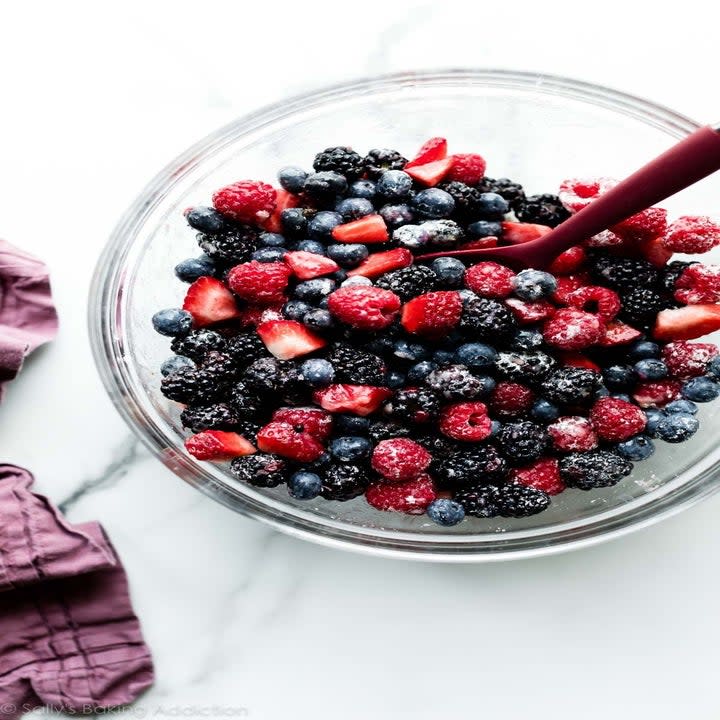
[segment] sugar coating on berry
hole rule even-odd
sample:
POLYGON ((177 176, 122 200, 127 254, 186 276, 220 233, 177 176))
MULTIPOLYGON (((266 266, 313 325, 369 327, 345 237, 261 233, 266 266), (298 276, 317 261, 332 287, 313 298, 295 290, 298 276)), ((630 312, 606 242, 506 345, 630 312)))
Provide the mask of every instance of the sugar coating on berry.
POLYGON ((586 285, 591 284, 589 275, 585 271, 578 273, 574 273, 557 278, 557 287, 552 297, 555 302, 561 304, 565 304, 568 295, 574 291, 586 285))
POLYGON ((591 248, 603 248, 616 247, 623 244, 623 239, 618 235, 610 230, 605 230, 589 238, 585 242, 585 246, 591 248))
POLYGON ((585 286, 577 289, 567 295, 564 302, 571 307, 588 312, 595 313, 601 317, 604 322, 609 322, 615 318, 620 311, 622 305, 620 297, 617 293, 610 289, 599 286, 585 286))
POLYGON ((394 438, 380 441, 373 450, 371 462, 372 468, 388 482, 403 482, 416 478, 426 470, 432 458, 429 452, 423 447, 414 441, 404 438, 394 438))
POLYGON ((478 263, 468 268, 465 273, 465 285, 479 296, 491 298, 506 298, 513 292, 513 281, 515 274, 511 269, 496 262, 488 261, 478 263))
POLYGON ((674 297, 679 301, 686 304, 720 303, 720 265, 704 265, 697 262, 685 268, 674 283, 674 297))
POLYGON ((613 232, 620 236, 623 240, 634 243, 642 243, 663 235, 667 228, 667 210, 655 207, 651 207, 640 212, 623 221, 612 228, 613 232))
POLYGON ((686 379, 704 374, 708 364, 714 357, 718 356, 718 349, 716 345, 709 343, 695 343, 687 341, 670 342, 662 349, 661 357, 667 366, 669 374, 680 379, 686 379))
POLYGON ((504 303, 509 307, 520 324, 533 324, 550 318, 556 313, 557 309, 553 304, 546 300, 541 300, 534 302, 529 302, 516 298, 507 298, 504 303))
POLYGON ((577 212, 588 205, 593 201, 617 185, 618 181, 612 178, 604 177, 598 178, 573 178, 565 180, 561 183, 558 196, 565 208, 571 212, 577 212))
POLYGON ((421 515, 437 497, 432 480, 426 473, 410 481, 397 484, 391 484, 386 482, 374 483, 367 488, 365 495, 368 504, 379 510, 399 512, 414 515, 421 515))
POLYGON ((682 216, 669 225, 662 241, 664 246, 670 251, 692 254, 707 252, 720 243, 720 225, 707 216, 682 216))
POLYGON ((488 415, 486 404, 478 402, 452 404, 443 409, 440 415, 439 428, 444 435, 456 440, 472 442, 477 442, 489 437, 492 431, 492 421, 488 415))
POLYGON ((643 431, 646 425, 647 420, 646 416, 639 407, 627 401, 612 397, 604 397, 597 400, 590 412, 590 419, 600 439, 608 441, 620 441, 625 440, 643 431))
POLYGON ((591 422, 588 418, 580 416, 563 416, 547 427, 554 448, 563 452, 588 451, 598 447, 598 437, 591 422))
POLYGON ((341 321, 358 329, 369 330, 383 329, 392 323, 395 316, 400 309, 401 303, 400 299, 394 292, 373 286, 346 286, 334 291, 328 298, 328 308, 333 315, 341 321))
POLYGON ((258 224, 268 219, 275 207, 277 198, 277 192, 273 187, 263 182, 247 180, 241 180, 220 189, 214 193, 212 198, 214 207, 223 215, 237 221, 253 224, 258 224))
POLYGON ((545 324, 543 328, 543 335, 547 343, 554 347, 565 350, 581 350, 596 344, 604 335, 604 325, 599 315, 575 309, 561 309, 549 320, 545 324))
POLYGON ((632 393, 633 398, 641 408, 659 407, 663 407, 670 402, 679 398, 681 393, 682 383, 676 380, 662 380, 660 381, 649 381, 638 383, 632 393))
POLYGON ((513 469, 510 475, 510 481, 537 489, 549 495, 556 495, 564 491, 566 487, 560 475, 559 464, 557 460, 553 458, 541 458, 524 467, 513 469))
POLYGON ((491 394, 489 402, 490 406, 496 415, 503 417, 514 417, 529 411, 533 404, 535 399, 535 395, 532 390, 523 384, 510 382, 499 382, 491 394))

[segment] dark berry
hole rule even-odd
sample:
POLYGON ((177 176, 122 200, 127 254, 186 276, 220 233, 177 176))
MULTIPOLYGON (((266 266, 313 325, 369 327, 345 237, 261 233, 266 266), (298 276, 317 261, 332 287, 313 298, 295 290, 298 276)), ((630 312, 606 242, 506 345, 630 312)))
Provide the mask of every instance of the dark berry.
POLYGON ((450 527, 458 524, 463 521, 465 514, 465 510, 461 504, 453 500, 446 498, 441 498, 431 502, 426 511, 428 518, 435 523, 444 527, 450 527))
POLYGON ((152 324, 155 331, 163 335, 173 337, 181 335, 186 335, 192 328, 193 322, 193 318, 191 314, 185 310, 174 308, 157 311, 152 317, 152 324))
POLYGON ((559 409, 556 405, 545 399, 541 398, 534 403, 530 412, 531 416, 536 420, 542 423, 547 424, 554 422, 558 418, 560 413, 559 409))
POLYGON ((477 445, 467 449, 452 452, 445 456, 434 457, 429 471, 441 486, 448 489, 459 489, 471 486, 482 480, 488 483, 502 481, 507 473, 507 464, 496 448, 490 445, 477 445))
POLYGON ((437 286, 437 279, 435 274, 429 267, 418 265, 410 265, 410 266, 381 275, 376 281, 376 286, 393 292, 405 302, 419 295, 434 291, 437 286))
POLYGON ((451 194, 437 188, 428 188, 417 193, 413 198, 411 202, 412 207, 420 217, 431 219, 449 218, 455 210, 455 202, 451 194))
POLYGON ((259 246, 259 234, 255 228, 245 225, 236 224, 221 233, 212 235, 202 233, 198 235, 198 243, 201 249, 213 260, 225 263, 241 263, 249 261, 259 246))
POLYGON ((618 443, 615 450, 624 458, 631 461, 642 461, 654 454, 655 446, 652 440, 646 435, 638 435, 625 441, 618 443))
POLYGON ((515 210, 517 218, 522 222, 544 225, 551 227, 555 227, 570 217, 570 214, 562 204, 557 196, 552 194, 540 194, 536 195, 528 196, 524 202, 519 203, 515 210))
POLYGON ((242 379, 249 389, 258 393, 281 392, 288 390, 294 382, 299 382, 299 374, 294 364, 288 361, 280 361, 273 357, 264 357, 253 362, 243 373, 242 379))
POLYGON ((302 322, 310 329, 316 331, 326 331, 334 326, 334 321, 330 311, 323 309, 313 309, 302 318, 302 322))
POLYGON ((660 281, 661 289, 670 294, 674 294, 676 282, 685 269, 695 263, 675 260, 669 263, 662 269, 661 279, 660 281))
POLYGON ((344 414, 334 415, 333 428, 337 433, 345 435, 367 435, 370 424, 370 420, 368 418, 355 415, 344 414))
POLYGON ((209 429, 229 430, 233 429, 239 421, 237 413, 230 405, 223 403, 203 406, 189 406, 185 408, 181 414, 181 422, 184 427, 189 428, 192 432, 197 433, 209 429))
POLYGON ((491 368, 493 368, 498 357, 498 352, 491 346, 481 343, 465 343, 456 348, 454 359, 456 363, 467 366, 470 370, 477 371, 486 371, 491 368))
POLYGON ((637 380, 635 373, 632 367, 627 365, 611 365, 603 369, 602 374, 605 385, 611 390, 616 391, 620 391, 632 388, 637 380))
POLYGON ((230 469, 235 478, 253 486, 267 488, 275 487, 287 481, 289 473, 287 463, 284 459, 277 455, 262 453, 257 453, 236 458, 231 462, 230 469))
POLYGON ((317 303, 336 289, 336 282, 328 278, 314 278, 312 279, 303 281, 298 283, 295 287, 293 293, 296 298, 311 303, 317 303))
POLYGON ((374 206, 370 200, 359 198, 345 198, 336 205, 335 210, 342 216, 344 221, 347 222, 361 218, 374 212, 374 206))
POLYGON ((495 193, 501 195, 509 204, 513 210, 517 210, 525 201, 526 196, 522 186, 507 178, 493 179, 485 176, 477 185, 477 189, 483 193, 495 193))
POLYGON ((322 488, 322 481, 319 475, 315 473, 299 471, 293 474, 288 481, 288 490, 290 495, 294 498, 300 500, 310 500, 320 495, 322 488))
POLYGON ((292 248, 294 250, 314 253, 320 255, 325 255, 326 249, 324 245, 317 240, 309 239, 305 239, 296 243, 292 248))
POLYGON ((237 416, 243 420, 249 420, 256 417, 262 413, 263 401, 256 390, 250 387, 245 382, 241 381, 234 384, 230 393, 230 403, 236 412, 237 416))
POLYGON ((347 501, 363 494, 370 482, 368 471, 364 468, 356 465, 343 463, 330 465, 322 472, 322 487, 321 494, 326 500, 347 501))
POLYGON ((399 204, 391 204, 383 205, 378 211, 388 227, 394 229, 407 224, 412 223, 415 217, 409 205, 403 203, 399 204))
POLYGON ((304 316, 313 309, 313 306, 308 303, 301 300, 290 300, 283 306, 282 311, 285 318, 292 320, 301 321, 304 316))
POLYGON ((692 378, 685 383, 682 388, 682 396, 686 399, 691 401, 700 403, 709 402, 717 398, 720 394, 720 384, 710 377, 704 376, 692 378))
POLYGON ((479 220, 469 224, 467 230, 469 236, 476 239, 488 237, 495 237, 500 238, 503 232, 501 223, 496 221, 479 220))
POLYGON ((377 194, 390 201, 401 201, 409 197, 412 192, 413 182, 411 177, 401 170, 390 170, 384 172, 378 177, 376 185, 377 194))
POLYGON ((350 181, 355 180, 361 176, 365 169, 365 163, 363 158, 349 147, 341 146, 328 148, 317 154, 313 163, 313 167, 318 173, 324 171, 333 171, 345 176, 350 181))
POLYGON ((409 388, 407 389, 399 390, 383 408, 384 413, 391 418, 399 422, 425 423, 437 417, 441 403, 437 394, 426 388, 409 388))
POLYGON ((549 374, 556 365, 556 359, 541 351, 520 352, 516 351, 503 351, 498 354, 495 365, 499 374, 505 378, 514 381, 539 382, 549 374))
POLYGON ((264 344, 258 335, 253 331, 247 331, 239 334, 227 340, 224 352, 231 356, 238 367, 245 367, 256 360, 267 355, 267 350, 264 344))
POLYGON ((492 299, 473 297, 465 301, 460 324, 460 328, 474 339, 479 339, 495 341, 501 341, 513 334, 517 327, 517 323, 512 312, 504 303, 492 299))
POLYGON ((531 516, 544 511, 550 503, 550 497, 544 492, 535 488, 514 483, 498 486, 492 485, 475 487, 455 493, 453 499, 462 505, 466 514, 481 518, 503 517, 520 518, 531 516))
POLYGON ((622 294, 622 306, 619 317, 632 325, 643 328, 653 324, 658 312, 671 306, 660 294, 651 289, 642 287, 637 287, 622 294))
POLYGON ((328 447, 331 454, 337 461, 347 463, 356 463, 361 462, 369 458, 372 451, 372 445, 367 438, 360 436, 343 436, 335 438, 331 441, 328 447))
POLYGON ((343 223, 343 217, 339 212, 329 211, 320 211, 308 222, 307 233, 309 238, 319 240, 328 240, 331 236, 332 230, 339 225, 343 223))
POLYGON ((627 358, 634 361, 650 358, 656 358, 660 356, 661 348, 657 343, 646 340, 642 340, 634 343, 627 349, 627 358))
POLYGON ((618 291, 629 291, 640 287, 650 289, 658 284, 660 277, 660 272, 647 261, 639 259, 617 257, 606 255, 599 255, 590 260, 591 271, 600 282, 618 291))
POLYGON ((208 373, 202 373, 194 367, 181 368, 164 378, 161 383, 161 391, 167 398, 181 403, 202 405, 211 404, 221 398, 227 388, 225 384, 216 380, 208 373))
POLYGON ((501 195, 491 192, 479 193, 476 209, 476 215, 479 219, 495 221, 503 220, 505 214, 509 212, 510 208, 508 203, 501 195))
POLYGON ((632 469, 632 463, 616 454, 605 450, 598 450, 582 453, 571 453, 561 458, 559 464, 561 477, 567 486, 584 490, 612 486, 631 473, 632 469))
POLYGON ((430 373, 425 379, 426 386, 446 400, 465 400, 477 397, 489 391, 481 379, 472 373, 468 368, 463 365, 456 364, 443 367, 430 373))
POLYGON ((348 197, 361 198, 369 200, 374 200, 377 192, 375 183, 370 180, 363 179, 353 182, 350 186, 348 192, 348 197))
POLYGON ((284 236, 278 233, 264 232, 259 235, 259 242, 262 247, 284 247, 287 243, 287 242, 284 236))
POLYGON ((407 426, 388 421, 382 421, 378 420, 370 423, 368 430, 368 434, 372 441, 376 444, 383 440, 391 439, 399 437, 409 437, 411 434, 411 429, 407 426))
POLYGON ((176 353, 190 358, 196 361, 201 361, 208 352, 215 351, 221 351, 226 348, 227 342, 225 338, 215 331, 204 329, 200 329, 191 332, 184 337, 176 338, 171 344, 171 349, 176 353))
POLYGON ((327 355, 327 359, 335 369, 336 382, 364 385, 383 386, 385 373, 385 364, 381 358, 374 354, 358 348, 343 344, 335 344, 327 355))
POLYGON ((343 175, 333 171, 321 171, 308 176, 304 185, 303 192, 314 202, 320 204, 334 203, 336 197, 343 194, 347 189, 348 184, 346 179, 343 175))
POLYGON ((544 343, 542 332, 536 329, 523 329, 515 332, 510 340, 508 344, 511 349, 528 351, 540 348, 544 343))
POLYGON ((301 238, 306 234, 308 222, 308 213, 302 208, 287 208, 280 213, 280 220, 285 235, 292 238, 301 238))
POLYGON ((551 401, 563 405, 582 405, 594 399, 595 393, 601 384, 601 375, 595 371, 583 368, 565 366, 555 370, 541 383, 541 390, 544 396, 551 401))
POLYGON ((282 262, 287 252, 284 248, 272 247, 265 247, 257 250, 252 254, 251 259, 258 262, 269 263, 282 262))
POLYGON ((438 363, 430 360, 424 360, 408 368, 406 375, 406 379, 409 384, 415 385, 423 381, 428 375, 439 367, 438 363))
POLYGON ((548 272, 532 269, 524 269, 518 273, 512 280, 514 294, 521 299, 530 302, 535 302, 551 295, 557 288, 557 281, 555 277, 548 272))
POLYGON ((662 409, 669 414, 679 414, 677 413, 695 415, 698 411, 698 406, 692 401, 684 399, 679 399, 669 403, 662 409))
POLYGON ((440 257, 432 261, 430 267, 436 276, 438 286, 444 288, 457 288, 462 286, 465 273, 465 266, 459 259, 452 257, 440 257))
POLYGON ((335 369, 331 363, 326 360, 319 358, 312 358, 303 362, 300 368, 300 378, 313 387, 323 387, 332 383, 335 378, 335 369))
POLYGON ((662 416, 656 424, 654 435, 666 442, 673 443, 679 443, 688 440, 699 428, 699 421, 695 416, 690 414, 677 413, 662 416))
POLYGON ((368 176, 373 179, 378 179, 385 171, 392 170, 402 170, 408 161, 398 151, 390 149, 371 149, 364 159, 364 166, 368 176))
POLYGON ((498 434, 496 440, 500 450, 512 463, 522 465, 537 459, 543 455, 549 439, 546 429, 539 425, 529 421, 522 421, 504 424, 498 434))
POLYGON ((341 243, 337 244, 329 244, 326 249, 327 256, 333 260, 342 267, 347 268, 353 268, 369 256, 369 252, 367 246, 363 244, 354 244, 356 243, 344 244, 341 243))
POLYGON ((197 207, 192 209, 187 213, 186 218, 189 225, 194 229, 207 234, 217 234, 222 232, 226 227, 226 220, 222 214, 212 207, 197 207))
POLYGON ((413 439, 419 444, 429 451, 435 458, 443 457, 462 450, 462 444, 452 440, 445 436, 431 431, 426 434, 422 434, 418 435, 413 432, 413 439))
POLYGON ((384 384, 386 386, 390 389, 395 390, 404 387, 406 383, 406 378, 405 374, 397 370, 391 370, 386 373, 384 384))
POLYGON ((471 220, 480 216, 481 212, 481 194, 477 189, 458 181, 441 183, 438 187, 452 196, 455 206, 454 213, 459 219, 466 220, 471 220))
POLYGON ((162 363, 160 370, 162 376, 165 377, 182 368, 188 367, 193 368, 195 367, 195 363, 189 358, 181 355, 173 355, 162 363))
POLYGON ((643 381, 652 381, 664 379, 668 374, 668 368, 664 361, 657 359, 649 358, 638 361, 634 366, 634 371, 639 379, 643 381))
POLYGON ((175 274, 181 281, 189 283, 195 282, 198 278, 206 276, 213 276, 217 270, 215 263, 209 256, 204 254, 194 258, 189 258, 178 263, 174 268, 175 274))
POLYGON ((278 180, 282 188, 293 194, 298 194, 302 192, 306 180, 308 176, 308 172, 301 168, 296 166, 288 166, 281 169, 278 173, 278 180))

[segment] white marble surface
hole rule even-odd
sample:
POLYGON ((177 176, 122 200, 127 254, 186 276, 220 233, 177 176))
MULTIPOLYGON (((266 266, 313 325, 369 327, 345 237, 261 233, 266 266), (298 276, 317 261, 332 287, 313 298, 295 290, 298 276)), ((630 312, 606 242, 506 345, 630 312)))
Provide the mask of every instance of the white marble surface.
POLYGON ((62 328, 58 341, 36 354, 9 392, 1 412, 0 459, 32 468, 40 489, 64 506, 73 521, 97 518, 105 524, 127 565, 135 602, 157 662, 157 685, 139 703, 135 715, 246 716, 256 719, 450 717, 455 712, 490 717, 572 718, 714 716, 720 623, 717 611, 720 496, 662 524, 609 544, 552 558, 481 566, 446 566, 383 560, 332 551, 287 537, 235 515, 191 490, 141 449, 109 404, 93 369, 85 330, 86 292, 94 261, 119 214, 156 170, 196 138, 243 113, 298 90, 363 74, 422 67, 483 65, 565 73, 651 97, 702 119, 717 120, 716 19, 694 17, 708 3, 688 0, 672 13, 660 2, 649 12, 629 3, 529 2, 493 3, 445 2, 159 2, 85 3, 14 3, 4 8, 0 57, 4 106, 0 151, 0 235, 44 257, 51 266, 62 328))

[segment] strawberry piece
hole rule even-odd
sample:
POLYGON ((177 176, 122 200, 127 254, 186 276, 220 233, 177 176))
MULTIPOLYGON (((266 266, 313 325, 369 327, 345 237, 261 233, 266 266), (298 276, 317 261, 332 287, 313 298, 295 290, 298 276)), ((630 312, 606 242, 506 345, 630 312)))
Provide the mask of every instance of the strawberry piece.
POLYGON ((281 220, 281 214, 283 210, 290 208, 297 207, 300 203, 299 197, 281 188, 276 190, 277 195, 275 208, 268 219, 261 225, 267 232, 279 233, 283 233, 283 226, 281 220))
POLYGON ((706 216, 683 216, 675 221, 668 227, 663 239, 663 243, 666 248, 674 252, 693 254, 707 252, 720 243, 720 225, 706 216))
POLYGON ((278 359, 287 360, 310 353, 326 345, 327 341, 309 330, 300 321, 282 320, 271 320, 264 322, 257 326, 257 333, 269 351, 278 359))
POLYGON ((550 227, 538 224, 504 221, 501 224, 503 231, 502 240, 512 244, 520 244, 540 238, 551 231, 550 227))
POLYGON ((291 424, 284 422, 271 422, 260 429, 256 436, 258 448, 264 452, 273 453, 300 462, 312 462, 322 455, 324 451, 324 447, 317 438, 307 432, 299 431, 291 424))
POLYGON ((258 224, 267 221, 276 206, 277 192, 272 186, 259 181, 241 180, 218 190, 214 193, 212 199, 214 207, 223 215, 241 223, 258 224))
POLYGON ((270 304, 284 301, 284 293, 287 287, 290 276, 290 268, 282 262, 263 263, 256 261, 251 261, 234 266, 227 275, 227 281, 230 288, 236 295, 251 303, 258 304, 270 304))
POLYGON ((624 242, 620 236, 609 230, 604 230, 584 241, 585 247, 594 248, 617 248, 623 246, 624 242))
POLYGON ((256 448, 246 439, 237 433, 214 430, 206 430, 186 439, 185 444, 186 450, 198 460, 227 460, 237 457, 251 454, 256 452, 256 448))
POLYGON ((331 433, 333 420, 331 415, 322 409, 313 407, 286 407, 277 409, 273 414, 271 418, 272 422, 281 422, 289 424, 298 429, 311 435, 321 441, 327 440, 331 433))
POLYGON ((633 398, 641 408, 654 407, 663 407, 670 402, 679 398, 681 394, 682 383, 675 380, 664 380, 660 381, 649 381, 639 383, 635 388, 632 394, 633 398))
MULTIPOLYGON (((460 244, 456 249, 463 250, 485 248, 493 248, 498 246, 499 242, 497 237, 493 236, 488 236, 483 238, 477 238, 460 244)), ((441 256, 438 253, 437 257, 441 256)))
POLYGON ((555 449, 564 452, 584 452, 594 449, 598 446, 598 438, 592 424, 588 418, 580 416, 564 416, 547 426, 548 433, 555 449))
POLYGON ((332 413, 348 412, 362 416, 366 416, 374 412, 387 400, 392 396, 393 392, 386 388, 364 385, 336 384, 317 391, 313 394, 313 400, 324 409, 332 413))
POLYGON ((593 370, 600 373, 601 369, 599 365, 598 365, 585 355, 575 352, 567 352, 559 354, 563 365, 593 370))
POLYGON ((329 258, 318 254, 305 251, 293 251, 285 254, 284 259, 285 263, 289 266, 295 276, 302 280, 310 279, 335 272, 340 269, 338 264, 329 258))
POLYGON ((576 212, 585 207, 598 197, 617 185, 618 181, 612 178, 602 177, 598 178, 574 178, 565 180, 561 183, 558 194, 560 200, 564 207, 571 212, 576 212))
POLYGON ((583 247, 579 245, 575 245, 557 256, 550 265, 548 271, 554 275, 565 275, 576 272, 585 263, 587 256, 583 247))
POLYGON ((666 248, 662 237, 657 237, 644 241, 640 242, 638 247, 641 255, 643 257, 654 266, 658 268, 663 268, 669 262, 673 255, 672 251, 666 248))
POLYGON ((356 220, 336 226, 332 231, 332 236, 337 242, 371 244, 387 242, 389 236, 387 227, 383 218, 378 214, 370 214, 356 220))
POLYGON ((240 309, 238 318, 242 327, 256 326, 266 321, 283 319, 282 310, 283 303, 275 303, 269 306, 255 305, 250 304, 240 309))
POLYGON ((664 310, 658 313, 653 333, 654 337, 659 340, 669 341, 676 340, 688 340, 697 338, 720 329, 720 306, 712 304, 698 304, 684 307, 664 310))
POLYGON ((392 270, 398 269, 409 266, 413 261, 412 253, 407 248, 397 248, 392 250, 371 254, 359 265, 347 273, 349 277, 356 276, 362 276, 370 278, 376 277, 392 270))
POLYGON ((203 276, 189 286, 183 304, 183 309, 191 313, 195 327, 202 327, 239 316, 239 311, 233 295, 221 281, 211 277, 203 276))
POLYGON ((560 476, 558 460, 551 458, 542 458, 526 466, 515 469, 511 472, 510 481, 540 490, 550 495, 556 495, 564 491, 566 487, 560 476))
POLYGON ((401 316, 401 324, 409 333, 421 335, 430 338, 442 338, 459 323, 463 305, 459 293, 452 291, 438 291, 417 296, 403 306, 401 316))
POLYGON ((440 415, 439 426, 440 431, 445 435, 456 440, 472 442, 480 441, 488 437, 492 431, 492 422, 487 413, 487 406, 480 402, 465 402, 450 405, 444 408, 440 415))
POLYGON ((620 345, 625 345, 638 339, 643 335, 640 331, 630 326, 619 321, 614 321, 607 324, 604 336, 599 340, 598 344, 605 347, 610 347, 620 345))
POLYGON ((627 242, 632 244, 643 243, 663 235, 667 228, 667 210, 655 207, 651 207, 642 211, 611 228, 612 232, 627 242))
POLYGON ((716 303, 720 302, 720 265, 704 265, 696 262, 685 269, 675 283, 675 291, 674 295, 677 300, 686 304, 693 304, 716 303))
POLYGON ((413 441, 406 438, 393 438, 380 441, 374 448, 371 459, 371 467, 388 482, 403 482, 415 479, 425 472, 432 459, 431 455, 424 447, 413 441))
POLYGON ((422 515, 427 508, 437 497, 432 480, 426 473, 408 482, 398 484, 374 483, 367 488, 365 495, 368 504, 379 510, 399 512, 412 515, 422 515))
POLYGON ((391 291, 373 286, 358 285, 342 287, 330 294, 328 298, 328 310, 342 322, 357 328, 365 330, 374 330, 386 328, 392 323, 401 305, 401 299, 391 291))
POLYGON ((486 161, 481 155, 473 153, 463 153, 451 155, 452 164, 447 175, 447 180, 452 181, 458 181, 470 185, 476 185, 484 177, 486 169, 486 161))
POLYGON ((504 303, 508 305, 516 318, 522 324, 533 324, 550 318, 556 313, 556 307, 546 300, 542 300, 534 302, 528 302, 515 298, 507 298, 504 303))
POLYGON ((447 158, 421 165, 417 165, 408 169, 408 165, 404 169, 405 172, 417 181, 427 186, 432 186, 436 185, 443 180, 448 173, 452 165, 452 158, 447 158))
POLYGON ((580 272, 557 278, 557 287, 551 298, 559 304, 565 304, 567 296, 572 292, 583 286, 590 284, 590 275, 586 272, 580 272))
POLYGON ((680 341, 668 343, 663 349, 661 356, 668 368, 669 374, 679 379, 686 379, 704 374, 707 365, 719 352, 717 346, 711 343, 695 343, 680 341))
POLYGON ((590 418, 599 439, 611 442, 617 442, 625 440, 643 431, 647 422, 646 415, 637 405, 618 398, 608 397, 602 397, 597 400, 590 411, 590 418))
POLYGON ((595 344, 604 336, 605 330, 604 324, 598 315, 570 308, 558 310, 553 317, 546 322, 543 328, 543 336, 547 344, 563 350, 582 350, 595 344))
POLYGON ((535 396, 532 390, 523 384, 501 381, 497 385, 491 394, 489 404, 494 413, 499 417, 508 418, 521 415, 530 410, 535 400, 535 396))
POLYGON ((440 137, 432 137, 423 144, 415 157, 405 164, 404 171, 417 165, 422 165, 446 158, 447 154, 447 139, 440 137))
POLYGON ((490 298, 505 298, 513 293, 513 280, 516 274, 509 268, 494 261, 482 261, 470 267, 466 271, 464 279, 465 285, 479 296, 490 298))
POLYGON ((619 312, 621 308, 621 301, 619 295, 615 292, 607 288, 600 286, 584 286, 568 294, 565 300, 565 305, 589 312, 597 313, 605 322, 612 321, 619 312))

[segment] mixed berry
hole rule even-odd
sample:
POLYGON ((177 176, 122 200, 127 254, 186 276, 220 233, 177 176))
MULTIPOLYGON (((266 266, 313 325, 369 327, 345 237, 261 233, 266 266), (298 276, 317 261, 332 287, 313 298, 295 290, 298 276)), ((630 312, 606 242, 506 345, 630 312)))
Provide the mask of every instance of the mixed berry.
POLYGON ((204 254, 178 263, 174 273, 189 285, 182 309, 161 310, 152 319, 157 332, 172 337, 173 356, 161 366, 163 395, 183 405, 180 421, 192 434, 186 441, 187 451, 199 460, 230 461, 230 471, 240 481, 265 489, 285 484, 292 498, 344 501, 361 496, 376 509, 423 515, 442 526, 456 525, 466 517, 525 517, 546 510, 552 496, 571 488, 587 490, 615 485, 655 451, 654 440, 681 443, 698 431, 697 405, 720 396, 720 356, 714 343, 692 341, 720 328, 720 266, 671 259, 674 253, 703 253, 720 244, 720 226, 707 217, 682 217, 669 223, 666 211, 652 207, 562 253, 547 269, 515 270, 493 261, 465 262, 443 251, 523 242, 539 238, 616 184, 611 178, 563 181, 557 194, 528 195, 517 181, 487 177, 485 160, 477 153, 449 155, 444 138, 431 138, 410 161, 393 149, 372 149, 364 156, 347 147, 331 147, 316 155, 312 172, 288 166, 278 173, 279 187, 246 179, 217 190, 210 206, 192 208, 185 214, 204 254))

